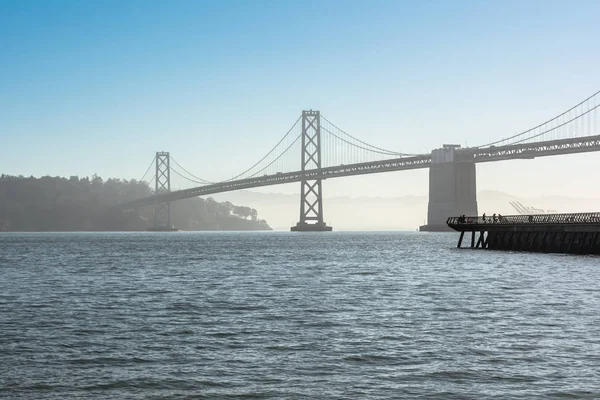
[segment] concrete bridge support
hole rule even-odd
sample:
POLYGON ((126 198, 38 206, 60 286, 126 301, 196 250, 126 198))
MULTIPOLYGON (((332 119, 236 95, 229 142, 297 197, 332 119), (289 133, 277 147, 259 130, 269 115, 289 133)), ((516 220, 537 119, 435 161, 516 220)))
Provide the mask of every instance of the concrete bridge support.
POLYGON ((420 231, 450 231, 446 223, 448 217, 461 215, 474 216, 478 215, 476 192, 476 172, 475 163, 467 160, 456 161, 454 157, 457 145, 445 145, 442 149, 432 150, 432 163, 429 173, 429 198, 427 224, 420 227, 420 231))

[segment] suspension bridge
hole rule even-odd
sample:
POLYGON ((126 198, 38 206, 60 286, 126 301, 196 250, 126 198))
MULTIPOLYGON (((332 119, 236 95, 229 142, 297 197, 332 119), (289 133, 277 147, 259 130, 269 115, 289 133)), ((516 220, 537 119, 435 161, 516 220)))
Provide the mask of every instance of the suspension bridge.
POLYGON ((244 171, 229 179, 216 182, 201 178, 187 170, 167 152, 157 152, 142 180, 153 170, 154 195, 121 204, 121 210, 129 210, 151 205, 155 206, 155 230, 166 230, 170 228, 170 203, 182 199, 231 191, 295 182, 300 182, 300 208, 299 221, 291 230, 296 231, 319 231, 332 230, 325 224, 323 206, 323 180, 339 177, 429 168, 429 199, 427 223, 420 230, 446 230, 446 218, 457 215, 477 215, 476 180, 476 163, 516 159, 531 159, 539 157, 600 151, 600 135, 597 120, 600 103, 600 90, 562 113, 529 129, 486 144, 463 148, 458 145, 445 145, 426 154, 408 154, 372 145, 346 132, 330 121, 318 111, 310 110, 304 111, 278 143, 264 156, 244 171), (175 175, 195 186, 189 189, 171 190, 171 178, 175 175))

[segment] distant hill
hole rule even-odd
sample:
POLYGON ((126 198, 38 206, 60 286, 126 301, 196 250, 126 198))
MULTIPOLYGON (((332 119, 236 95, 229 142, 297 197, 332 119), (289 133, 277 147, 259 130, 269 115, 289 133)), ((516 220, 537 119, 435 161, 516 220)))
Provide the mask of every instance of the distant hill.
MULTIPOLYGON (((131 212, 124 213, 118 210, 114 206, 123 202, 152 195, 152 191, 145 182, 110 179, 103 181, 101 177, 81 178, 75 176, 68 178, 52 177, 30 178, 1 175, 0 180, 0 231, 128 231, 145 230, 153 225, 154 217, 154 207, 148 207, 131 212)), ((267 230, 271 229, 265 220, 258 219, 257 210, 246 206, 237 206, 229 202, 220 203, 212 199, 193 198, 171 203, 171 220, 175 227, 182 230, 267 230)))
MULTIPOLYGON (((414 230, 423 223, 427 210, 427 196, 406 196, 393 198, 377 197, 362 197, 354 198, 345 196, 326 197, 324 204, 324 216, 327 223, 333 226, 335 230, 414 230)), ((275 230, 287 230, 299 220, 299 194, 262 193, 249 191, 238 191, 234 192, 217 194, 213 197, 219 201, 228 201, 242 203, 259 210, 262 217, 268 220, 275 230)))
MULTIPOLYGON (((428 201, 428 195, 409 195, 398 197, 362 197, 354 198, 346 196, 325 198, 324 209, 325 221, 337 230, 414 230, 426 220, 428 201)), ((510 204, 511 201, 518 201, 528 206, 565 212, 600 211, 600 199, 584 199, 561 196, 520 197, 499 191, 482 191, 477 194, 480 214, 484 212, 488 214, 499 213, 505 215, 518 214, 510 204)), ((249 191, 238 191, 213 195, 216 200, 245 204, 260 211, 262 217, 266 218, 276 230, 287 230, 299 220, 299 194, 262 193, 249 191)))

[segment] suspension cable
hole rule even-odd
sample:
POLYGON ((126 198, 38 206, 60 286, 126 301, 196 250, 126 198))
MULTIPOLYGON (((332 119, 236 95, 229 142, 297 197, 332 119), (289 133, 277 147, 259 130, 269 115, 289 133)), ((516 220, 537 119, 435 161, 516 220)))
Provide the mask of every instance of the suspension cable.
POLYGON ((193 182, 200 183, 210 184, 214 184, 215 182, 208 181, 197 176, 191 173, 187 170, 180 164, 171 156, 170 159, 185 172, 192 177, 198 180, 199 182, 194 181, 190 179, 187 179, 193 182))
POLYGON ((197 181, 195 180, 185 176, 176 169, 172 167, 171 166, 171 171, 185 180, 190 182, 202 185, 206 185, 208 183, 197 181))
POLYGON ((405 154, 386 151, 387 150, 381 151, 375 150, 361 146, 352 143, 330 131, 330 130, 321 125, 321 128, 336 138, 354 147, 369 151, 370 152, 387 155, 400 156, 404 155, 405 154))
POLYGON ((324 120, 344 134, 362 144, 382 152, 399 155, 406 156, 412 156, 416 154, 413 154, 400 153, 393 151, 387 150, 370 144, 363 141, 351 135, 340 128, 330 121, 325 117, 321 115, 321 116, 324 120))
POLYGON ((143 176, 139 181, 141 182, 143 181, 150 170, 155 162, 156 158, 156 156, 154 156, 149 166, 143 176))
POLYGON ((302 135, 301 133, 281 154, 276 158, 260 170, 244 179, 248 179, 254 177, 265 170, 267 168, 277 161, 299 140, 302 135))
POLYGON ((148 186, 151 190, 152 184, 155 180, 155 176, 152 176, 152 179, 148 182, 148 186))
POLYGON ((599 104, 587 111, 575 117, 570 120, 563 123, 555 127, 540 133, 511 143, 512 144, 518 144, 528 140, 533 139, 549 132, 553 131, 574 121, 582 117, 600 107, 600 104, 599 104))
MULTIPOLYGON (((301 116, 300 116, 294 123, 287 133, 282 138, 266 155, 253 165, 249 168, 243 172, 229 179, 224 181, 225 182, 234 180, 242 176, 253 169, 254 168, 264 160, 272 153, 276 150, 276 149, 285 139, 292 131, 300 120, 301 116)), ((287 151, 287 149, 283 151, 287 151)))
MULTIPOLYGON (((542 123, 534 127, 527 130, 504 139, 493 142, 487 144, 474 147, 475 148, 487 147, 493 145, 507 141, 526 134, 535 130, 536 129, 541 127, 563 116, 571 111, 575 109, 589 100, 600 94, 600 90, 595 93, 571 108, 557 116, 542 123)), ((519 143, 527 139, 516 142, 519 143)))

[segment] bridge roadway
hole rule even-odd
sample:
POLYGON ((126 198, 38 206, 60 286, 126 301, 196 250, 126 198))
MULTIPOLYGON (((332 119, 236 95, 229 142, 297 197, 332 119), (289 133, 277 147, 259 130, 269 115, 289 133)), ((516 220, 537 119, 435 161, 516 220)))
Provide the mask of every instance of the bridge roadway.
MULTIPOLYGON (((170 202, 183 199, 231 191, 289 183, 305 180, 324 179, 405 170, 429 168, 432 161, 430 154, 425 154, 388 160, 352 164, 293 172, 276 174, 231 181, 227 181, 183 190, 175 191, 157 196, 152 196, 121 204, 119 208, 123 210, 130 210, 161 202, 170 202)), ((479 163, 515 159, 532 159, 538 157, 600 151, 600 135, 545 141, 541 142, 480 148, 473 148, 457 149, 455 162, 474 162, 479 163)))

